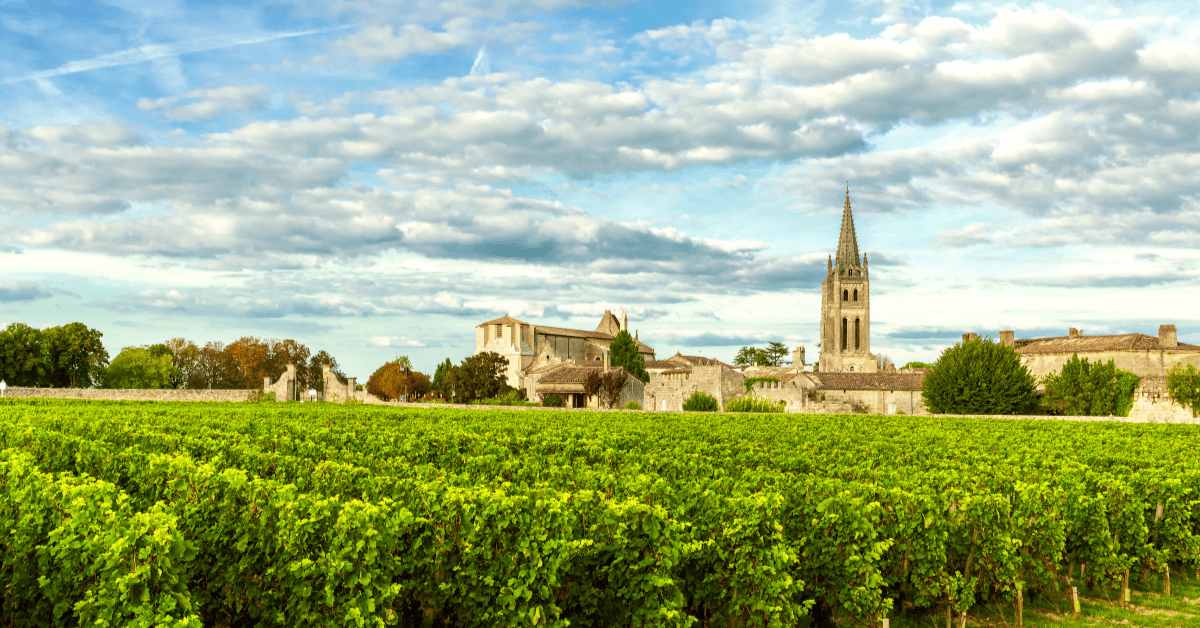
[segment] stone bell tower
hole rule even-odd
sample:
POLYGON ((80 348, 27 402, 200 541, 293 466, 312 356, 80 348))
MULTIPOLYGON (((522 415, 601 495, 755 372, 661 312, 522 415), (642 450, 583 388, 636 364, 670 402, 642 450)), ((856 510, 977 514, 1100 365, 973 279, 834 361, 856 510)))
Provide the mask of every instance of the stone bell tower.
POLYGON ((819 371, 825 373, 864 372, 871 373, 878 371, 875 357, 870 353, 869 278, 866 254, 860 258, 847 187, 843 216, 836 258, 831 257, 827 264, 827 275, 822 284, 821 341, 819 371))

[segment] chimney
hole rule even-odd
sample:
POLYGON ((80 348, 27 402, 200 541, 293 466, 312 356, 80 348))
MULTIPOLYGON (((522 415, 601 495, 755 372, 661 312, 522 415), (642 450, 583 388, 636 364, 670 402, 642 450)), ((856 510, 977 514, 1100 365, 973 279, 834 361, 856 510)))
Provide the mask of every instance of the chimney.
POLYGON ((1069 338, 1073 338, 1077 337, 1081 335, 1078 329, 1071 327, 1073 328, 1069 328, 1069 338))
POLYGON ((1159 344, 1161 349, 1175 349, 1178 347, 1176 326, 1172 324, 1165 324, 1159 326, 1159 344))
POLYGON ((962 336, 962 343, 965 343, 970 340, 978 337, 978 333, 963 333, 962 336))
POLYGON ((610 369, 610 351, 606 349, 603 352, 603 372, 608 373, 610 369))
POLYGON ((1015 347, 1014 331, 1008 330, 1010 331, 1000 331, 999 334, 1000 343, 1004 346, 1011 347, 1015 347))
POLYGON ((628 323, 628 317, 626 312, 622 311, 620 323, 620 329, 623 331, 627 331, 628 323))

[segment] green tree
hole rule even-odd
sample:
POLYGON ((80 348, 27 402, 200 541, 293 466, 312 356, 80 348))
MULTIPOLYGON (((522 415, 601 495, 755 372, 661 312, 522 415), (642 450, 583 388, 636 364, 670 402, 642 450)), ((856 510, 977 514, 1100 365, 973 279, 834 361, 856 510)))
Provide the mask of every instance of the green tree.
POLYGON ((639 353, 637 343, 627 331, 621 330, 613 338, 609 346, 610 354, 610 362, 613 367, 619 366, 644 382, 649 382, 649 376, 645 368, 644 357, 639 353))
POLYGON ((441 383, 453 365, 450 359, 446 358, 443 362, 438 365, 433 378, 432 385, 433 390, 440 390, 441 383))
POLYGON ((324 387, 323 366, 330 366, 332 372, 341 384, 345 384, 347 380, 336 359, 326 351, 321 350, 311 357, 306 367, 298 367, 297 384, 302 390, 316 390, 323 393, 324 387))
POLYGON ((174 371, 170 387, 175 389, 192 387, 198 372, 198 364, 200 353, 200 348, 190 341, 183 338, 173 338, 162 345, 171 351, 174 371))
POLYGON ((443 378, 439 392, 446 398, 451 398, 457 403, 469 403, 477 399, 488 399, 501 396, 514 388, 507 383, 508 360, 495 352, 485 352, 463 359, 460 366, 452 367, 443 378))
POLYGON ((74 322, 63 326, 49 328, 43 332, 43 342, 48 384, 57 387, 90 387, 99 383, 108 364, 108 354, 101 341, 102 333, 79 322, 74 322))
POLYGON ((779 367, 785 365, 789 352, 788 347, 782 343, 778 342, 771 342, 766 349, 763 350, 763 366, 768 366, 779 367))
POLYGON ((974 338, 946 349, 924 379, 922 398, 931 413, 970 414, 1025 414, 1033 412, 1037 406, 1035 379, 1014 349, 995 342, 989 338, 974 338))
POLYGON ((398 356, 392 361, 404 369, 413 369, 411 361, 408 356, 398 356))
POLYGON ((733 362, 735 366, 750 366, 757 365, 757 354, 760 350, 753 347, 745 346, 738 351, 733 362))
POLYGON ((103 383, 103 388, 118 389, 156 389, 169 388, 176 373, 171 352, 165 345, 160 344, 149 347, 128 347, 122 350, 111 362, 105 372, 103 383))
POLYGON ((1111 415, 1126 416, 1132 406, 1133 394, 1140 379, 1134 374, 1117 368, 1113 360, 1091 364, 1086 357, 1081 359, 1074 353, 1058 372, 1048 375, 1044 380, 1046 391, 1043 401, 1044 407, 1053 413, 1074 416, 1100 416, 1111 415))
POLYGON ((1178 363, 1168 371, 1166 380, 1168 392, 1173 402, 1191 411, 1194 417, 1200 417, 1200 371, 1194 365, 1178 363))
POLYGON ((914 361, 910 361, 903 366, 902 369, 915 368, 931 369, 932 365, 922 362, 914 361))
POLYGON ((10 386, 28 387, 39 386, 45 384, 47 371, 43 346, 43 331, 21 323, 13 323, 0 332, 0 380, 4 380, 10 386))

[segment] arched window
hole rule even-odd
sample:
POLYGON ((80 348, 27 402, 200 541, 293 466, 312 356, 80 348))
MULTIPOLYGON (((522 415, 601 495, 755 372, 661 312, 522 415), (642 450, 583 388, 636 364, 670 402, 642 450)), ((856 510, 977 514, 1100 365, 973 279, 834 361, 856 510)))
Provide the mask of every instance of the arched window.
POLYGON ((857 302, 858 300, 858 291, 856 290, 854 290, 853 295, 853 300, 857 302))
POLYGON ((854 337, 855 351, 860 350, 860 319, 856 317, 855 324, 854 333, 854 337))
POLYGON ((841 338, 841 350, 845 350, 847 346, 847 342, 848 320, 844 317, 842 321, 841 338))
POLYGON ((845 290, 843 292, 843 301, 848 301, 848 292, 849 291, 845 290))
POLYGON ((855 368, 852 364, 849 368, 849 372, 854 372, 855 370, 855 368))

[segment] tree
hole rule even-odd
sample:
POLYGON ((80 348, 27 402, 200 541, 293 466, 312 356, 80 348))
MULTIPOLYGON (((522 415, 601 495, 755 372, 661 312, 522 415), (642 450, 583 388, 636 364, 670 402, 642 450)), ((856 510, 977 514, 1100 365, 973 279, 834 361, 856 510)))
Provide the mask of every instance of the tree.
POLYGON ((734 360, 734 366, 752 366, 757 364, 756 356, 758 351, 760 350, 753 347, 743 346, 738 352, 734 360))
POLYGON ((433 378, 432 385, 433 390, 440 390, 442 382, 445 376, 453 366, 450 359, 446 358, 443 362, 438 365, 433 378))
POLYGON ((413 368, 411 361, 408 356, 397 356, 393 362, 397 364, 402 368, 411 370, 413 368))
POLYGON ((226 352, 224 343, 217 341, 207 343, 204 347, 199 349, 196 364, 195 382, 189 382, 189 388, 204 389, 219 389, 231 387, 235 370, 233 357, 226 352))
POLYGON ((367 383, 367 392, 388 401, 404 399, 407 393, 409 399, 422 396, 431 390, 429 377, 425 374, 403 368, 393 360, 384 364, 371 375, 367 383))
POLYGON ((1193 365, 1189 364, 1177 363, 1167 373, 1166 381, 1168 393, 1172 400, 1182 407, 1191 411, 1194 417, 1200 417, 1200 371, 1193 365))
POLYGON ((44 340, 42 331, 21 323, 13 323, 0 332, 0 380, 4 380, 9 386, 28 387, 39 386, 45 384, 47 372, 43 347, 44 340))
POLYGON ((589 370, 582 383, 583 391, 587 397, 595 397, 599 400, 599 394, 605 385, 600 373, 596 370, 589 370))
POLYGON ((270 353, 270 346, 268 342, 252 337, 243 337, 226 346, 225 350, 232 359, 232 370, 230 374, 231 383, 234 388, 251 389, 258 389, 263 387, 263 378, 267 372, 267 365, 270 353))
POLYGON ((312 356, 307 366, 300 366, 297 373, 298 385, 304 390, 315 390, 324 393, 324 366, 330 366, 332 372, 343 386, 347 381, 336 359, 324 350, 320 351, 312 356))
POLYGON ((880 371, 884 371, 890 366, 894 366, 894 361, 890 357, 885 354, 880 353, 875 355, 878 369, 880 371))
POLYGON ((922 362, 914 361, 910 361, 903 366, 902 369, 914 368, 931 369, 932 365, 922 362))
MULTIPOLYGON (((292 339, 280 340, 268 340, 270 349, 264 375, 271 377, 272 381, 276 381, 285 372, 288 365, 295 365, 298 390, 300 389, 303 378, 305 385, 307 381, 306 366, 309 362, 311 353, 308 347, 292 339)), ((309 387, 302 387, 306 392, 309 387)))
POLYGON ((102 333, 79 322, 74 322, 63 326, 49 328, 43 332, 43 344, 47 374, 46 379, 50 385, 58 387, 88 387, 98 384, 108 363, 108 354, 101 341, 102 333))
POLYGON ((644 382, 649 382, 649 376, 645 368, 644 359, 639 352, 637 343, 626 330, 621 330, 613 338, 609 346, 610 354, 610 362, 613 367, 619 366, 644 382))
POLYGON ((162 345, 171 351, 174 371, 170 388, 193 388, 198 382, 200 348, 192 342, 182 338, 173 338, 162 345))
POLYGON ((102 387, 113 389, 155 389, 170 388, 176 370, 173 364, 172 353, 165 345, 160 344, 147 347, 126 347, 110 363, 105 373, 102 387))
POLYGON ((439 391, 445 398, 453 398, 456 403, 469 403, 474 400, 495 398, 515 389, 507 383, 508 360, 494 352, 484 352, 462 360, 461 365, 451 368, 444 377, 439 391))
POLYGON ((1058 372, 1048 375, 1045 379, 1046 394, 1043 399, 1044 406, 1053 413, 1074 416, 1096 416, 1113 415, 1126 416, 1132 406, 1133 394, 1139 380, 1135 374, 1116 368, 1113 360, 1103 363, 1089 364, 1088 360, 1074 353, 1058 372))
POLYGON ((762 358, 765 363, 763 366, 781 367, 785 364, 789 353, 788 348, 783 343, 777 342, 771 342, 763 352, 762 358))
POLYGON ((922 398, 931 413, 973 414, 1024 414, 1033 412, 1037 406, 1035 379, 1014 349, 997 343, 989 338, 974 338, 946 349, 924 379, 922 398))
POLYGON ((613 369, 606 373, 601 377, 602 389, 605 394, 603 400, 608 408, 613 408, 618 402, 622 391, 627 382, 628 376, 624 370, 613 369))

